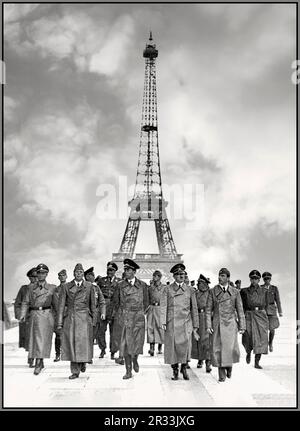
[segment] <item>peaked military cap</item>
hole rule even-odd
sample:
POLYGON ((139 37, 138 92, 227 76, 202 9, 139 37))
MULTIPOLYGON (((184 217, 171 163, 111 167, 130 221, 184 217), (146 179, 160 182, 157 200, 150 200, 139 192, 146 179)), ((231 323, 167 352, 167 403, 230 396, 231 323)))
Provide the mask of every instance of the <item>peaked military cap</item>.
POLYGON ((272 274, 271 273, 266 271, 266 273, 265 271, 262 275, 263 278, 268 277, 272 277, 272 274))
POLYGON ((26 275, 28 276, 26 277, 34 277, 36 274, 36 268, 34 268, 36 267, 32 268, 28 271, 26 275))
POLYGON ((94 267, 92 267, 90 268, 85 271, 84 272, 84 276, 85 276, 90 273, 93 273, 94 271, 94 267))
POLYGON ((198 279, 198 281, 203 281, 208 284, 211 283, 209 278, 206 277, 202 274, 201 273, 198 279))
POLYGON ((124 258, 123 265, 124 263, 124 268, 127 267, 132 268, 130 269, 136 270, 140 268, 138 264, 132 260, 128 258, 126 258, 125 260, 124 258))
POLYGON ((49 272, 49 268, 45 264, 41 263, 42 264, 37 265, 36 270, 36 272, 49 272))
POLYGON ((221 268, 219 272, 219 275, 224 274, 228 276, 226 277, 230 277, 230 271, 226 268, 221 268))
POLYGON ((161 271, 157 270, 156 269, 153 273, 153 277, 155 275, 157 275, 161 277, 162 275, 161 271))
POLYGON ((249 274, 249 276, 250 278, 254 277, 261 278, 261 275, 259 271, 257 270, 252 270, 249 274))
POLYGON ((175 265, 170 269, 170 272, 174 275, 178 273, 179 271, 183 271, 186 274, 185 270, 186 268, 184 264, 180 263, 179 263, 175 265))
POLYGON ((78 263, 75 265, 74 272, 77 270, 81 270, 84 271, 83 267, 81 263, 78 263))
POLYGON ((118 267, 116 263, 111 261, 107 263, 107 269, 111 269, 109 268, 116 270, 117 272, 118 268, 118 267))
POLYGON ((58 276, 65 275, 63 276, 67 275, 67 273, 65 269, 62 269, 62 270, 58 272, 58 276))

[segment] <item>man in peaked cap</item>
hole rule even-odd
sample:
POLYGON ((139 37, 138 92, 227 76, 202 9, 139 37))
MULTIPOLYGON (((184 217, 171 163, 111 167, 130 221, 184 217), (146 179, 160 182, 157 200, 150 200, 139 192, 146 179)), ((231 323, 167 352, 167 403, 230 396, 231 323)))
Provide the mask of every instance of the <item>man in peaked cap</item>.
MULTIPOLYGON (((62 337, 62 352, 61 359, 64 361, 70 361, 71 374, 68 379, 75 379, 79 377, 80 372, 86 372, 86 363, 91 363, 93 356, 93 326, 95 325, 97 316, 96 315, 95 292, 91 282, 84 280, 84 270, 82 264, 78 263, 74 269, 74 279, 70 282, 63 285, 59 303, 57 326, 59 330, 63 328, 62 337), (67 307, 67 316, 64 318, 65 307, 67 307)), ((103 302, 101 311, 103 319, 105 317, 105 305, 103 302)))
MULTIPOLYGON (((117 283, 121 280, 115 275, 118 268, 117 264, 114 262, 107 262, 107 273, 106 277, 100 277, 98 283, 99 288, 103 296, 105 301, 106 311, 106 316, 105 320, 100 320, 99 325, 98 337, 97 339, 100 350, 100 354, 99 358, 104 358, 106 351, 106 336, 107 326, 109 327, 110 341, 109 345, 110 349, 111 359, 114 360, 114 356, 118 349, 118 343, 113 340, 113 329, 114 323, 113 310, 112 299, 117 283)), ((116 338, 117 341, 117 334, 115 334, 116 338)), ((119 359, 123 362, 122 358, 119 359)))
POLYGON ((278 287, 271 284, 272 273, 268 272, 263 272, 262 276, 264 283, 262 286, 266 289, 268 293, 267 297, 268 297, 267 313, 269 322, 269 351, 272 352, 273 350, 273 340, 275 335, 275 331, 280 325, 277 313, 278 312, 280 317, 282 317, 282 310, 280 297, 278 287))
POLYGON ((149 355, 154 357, 155 343, 158 343, 158 354, 162 354, 162 345, 164 342, 164 332, 161 327, 160 320, 160 307, 161 299, 163 292, 166 287, 161 281, 162 274, 159 270, 155 270, 152 276, 153 278, 148 289, 149 297, 149 308, 147 314, 147 342, 150 343, 150 350, 148 351, 149 355))
POLYGON ((187 371, 187 364, 190 359, 191 349, 191 340, 192 332, 194 332, 194 336, 198 339, 197 329, 199 325, 197 306, 194 289, 185 283, 185 267, 182 263, 178 263, 171 268, 170 272, 173 274, 174 282, 165 288, 161 300, 161 324, 165 332, 164 362, 171 365, 173 372, 172 380, 178 380, 179 368, 179 362, 181 365, 180 373, 182 373, 185 380, 190 380, 187 371))
POLYGON ((258 270, 252 270, 249 274, 250 282, 250 286, 246 288, 241 289, 241 296, 246 319, 246 330, 242 338, 242 342, 246 352, 246 362, 249 364, 251 360, 252 349, 255 355, 255 368, 260 369, 262 368, 259 363, 262 354, 268 354, 268 330, 269 324, 266 309, 267 311, 268 299, 268 294, 267 290, 259 285, 261 275, 258 270))
POLYGON ((139 265, 128 257, 124 261, 124 279, 118 283, 114 293, 113 302, 114 313, 119 312, 122 319, 122 330, 120 342, 120 354, 125 360, 126 373, 122 379, 128 379, 132 377, 132 366, 136 374, 139 370, 138 355, 143 353, 143 348, 145 337, 145 312, 147 311, 149 304, 148 287, 146 283, 136 278, 136 270, 139 269, 139 265))
MULTIPOLYGON (((22 285, 18 292, 17 296, 14 303, 14 312, 16 320, 20 320, 21 309, 22 303, 24 300, 27 292, 30 285, 36 283, 37 279, 36 268, 32 268, 27 272, 27 276, 29 280, 29 284, 26 285, 22 285)), ((24 348, 28 352, 29 336, 29 312, 26 317, 24 322, 19 322, 19 348, 24 348)), ((30 368, 33 368, 34 358, 30 358, 28 355, 28 363, 30 368)))
POLYGON ((230 285, 230 271, 226 268, 221 268, 219 272, 219 284, 213 287, 209 292, 206 307, 206 324, 208 333, 211 335, 211 344, 210 348, 211 362, 214 367, 218 367, 219 382, 224 382, 226 378, 231 378, 233 363, 239 362, 240 354, 237 335, 238 331, 242 334, 246 329, 245 319, 242 302, 239 291, 230 285))
POLYGON ((34 374, 38 375, 44 367, 44 358, 50 358, 52 343, 52 339, 54 327, 55 314, 57 309, 57 303, 55 295, 55 285, 47 283, 46 279, 49 271, 49 269, 46 264, 41 263, 36 267, 36 271, 38 280, 36 283, 30 285, 27 291, 21 307, 20 321, 25 321, 29 311, 30 312, 29 321, 29 342, 28 349, 30 358, 36 358, 34 374))
POLYGON ((200 274, 197 284, 197 289, 195 292, 196 300, 198 309, 199 321, 199 327, 197 331, 199 336, 198 341, 192 336, 192 345, 191 358, 198 360, 197 368, 202 368, 203 362, 205 359, 206 368, 206 372, 211 373, 210 351, 210 336, 206 330, 206 306, 209 293, 209 288, 210 280, 202 274, 200 274))
MULTIPOLYGON (((56 317, 55 322, 54 333, 55 331, 55 352, 56 356, 55 357, 54 362, 56 362, 60 361, 61 351, 61 331, 57 329, 57 316, 54 317, 56 317)), ((55 292, 55 293, 57 304, 59 303, 59 299, 62 288, 62 286, 66 283, 67 277, 67 272, 64 268, 62 270, 58 272, 58 278, 60 282, 60 284, 56 287, 55 292)), ((65 317, 67 313, 65 309, 65 317)))
POLYGON ((235 286, 240 292, 241 288, 241 280, 239 279, 235 281, 235 286))

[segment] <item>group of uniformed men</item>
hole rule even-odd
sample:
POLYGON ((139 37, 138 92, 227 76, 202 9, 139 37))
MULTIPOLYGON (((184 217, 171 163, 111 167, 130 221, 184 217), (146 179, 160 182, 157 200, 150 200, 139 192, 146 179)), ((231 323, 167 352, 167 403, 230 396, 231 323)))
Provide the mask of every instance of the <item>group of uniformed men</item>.
POLYGON ((254 366, 258 369, 262 368, 260 364, 261 355, 273 351, 274 330, 279 327, 278 312, 281 317, 282 312, 278 288, 271 284, 271 273, 265 271, 262 275, 265 284, 259 285, 261 274, 257 269, 250 272, 250 287, 240 289, 240 279, 234 285, 230 280, 230 271, 223 267, 219 272, 219 284, 209 289, 210 280, 201 273, 196 286, 189 282, 185 266, 180 263, 173 266, 170 271, 173 275, 174 283, 162 284, 162 273, 158 270, 154 271, 150 286, 135 276, 139 265, 131 259, 124 259, 124 271, 121 279, 116 276, 118 268, 115 262, 107 262, 107 277, 95 277, 93 266, 85 271, 80 263, 75 265, 73 281, 67 283, 67 272, 63 269, 58 273, 59 287, 45 281, 49 271, 45 264, 41 264, 27 272, 30 283, 21 287, 15 301, 15 315, 19 322, 19 346, 28 351, 28 365, 34 369, 34 374, 38 375, 44 367, 44 359, 50 357, 53 333, 55 332, 55 361, 70 361, 71 374, 69 379, 76 379, 93 361, 94 339, 99 344, 101 359, 106 355, 105 334, 109 326, 111 359, 120 364, 125 364, 126 372, 122 379, 132 378, 132 370, 139 372, 138 355, 142 354, 145 338, 145 314, 147 322, 147 341, 150 345, 149 354, 154 357, 156 342, 158 346, 158 354, 162 354, 162 345, 164 345, 164 362, 171 365, 173 372, 172 380, 178 380, 180 372, 185 380, 189 380, 187 369, 191 359, 197 359, 197 368, 202 368, 204 360, 206 373, 211 372, 211 366, 218 367, 219 383, 232 376, 232 364, 239 362, 240 356, 238 341, 238 331, 242 336, 242 343, 246 351, 246 362, 251 363, 251 351, 255 356, 254 366), (119 358, 114 357, 119 350, 119 358))

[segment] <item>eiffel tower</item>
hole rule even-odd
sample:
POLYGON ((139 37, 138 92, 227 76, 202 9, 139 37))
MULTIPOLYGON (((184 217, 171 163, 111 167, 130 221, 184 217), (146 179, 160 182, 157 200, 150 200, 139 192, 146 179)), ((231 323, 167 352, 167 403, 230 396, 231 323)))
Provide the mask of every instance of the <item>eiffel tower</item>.
POLYGON ((166 212, 167 202, 163 199, 159 154, 157 108, 156 77, 156 67, 155 63, 158 53, 152 37, 152 31, 143 53, 145 60, 145 73, 143 97, 142 116, 137 174, 133 199, 129 203, 130 213, 124 235, 118 253, 113 253, 112 258, 119 266, 121 271, 123 259, 127 257, 133 259, 139 264, 140 268, 137 273, 138 277, 145 280, 152 278, 152 274, 155 269, 159 269, 163 274, 165 280, 171 280, 170 269, 173 265, 182 261, 182 254, 178 254, 175 246, 166 212), (141 221, 154 221, 158 246, 159 254, 135 253, 135 249, 141 221))

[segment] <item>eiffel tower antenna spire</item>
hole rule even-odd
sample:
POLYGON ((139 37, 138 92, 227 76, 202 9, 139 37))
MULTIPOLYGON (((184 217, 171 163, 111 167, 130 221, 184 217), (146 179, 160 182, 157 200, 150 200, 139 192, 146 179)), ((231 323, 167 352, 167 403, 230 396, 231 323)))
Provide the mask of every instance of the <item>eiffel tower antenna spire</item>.
POLYGON ((182 262, 181 254, 178 255, 171 231, 165 208, 167 204, 163 197, 159 153, 156 78, 156 59, 158 56, 158 51, 153 41, 152 32, 150 29, 150 36, 143 53, 145 60, 145 71, 140 139, 138 165, 133 199, 129 203, 130 209, 130 213, 125 231, 120 247, 119 252, 113 254, 113 260, 121 263, 125 257, 134 258, 139 264, 142 271, 147 269, 151 272, 140 274, 141 278, 151 278, 153 270, 159 269, 169 278, 169 269, 176 263, 182 262), (151 221, 155 223, 156 235, 159 250, 159 254, 135 254, 135 250, 140 224, 143 221, 151 221))

